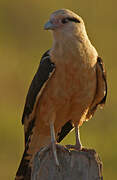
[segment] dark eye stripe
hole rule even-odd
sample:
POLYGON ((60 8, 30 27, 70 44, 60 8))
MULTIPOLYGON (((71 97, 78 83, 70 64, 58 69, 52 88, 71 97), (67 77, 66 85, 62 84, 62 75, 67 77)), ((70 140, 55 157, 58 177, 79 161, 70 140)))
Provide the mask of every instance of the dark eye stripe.
POLYGON ((76 23, 80 23, 80 20, 77 19, 73 17, 74 18, 70 17, 72 18, 68 17, 63 19, 62 20, 63 25, 64 24, 69 22, 67 21, 71 21, 76 23))
POLYGON ((72 21, 76 23, 80 23, 80 20, 77 19, 73 17, 73 18, 68 17, 67 19, 70 21, 72 21))

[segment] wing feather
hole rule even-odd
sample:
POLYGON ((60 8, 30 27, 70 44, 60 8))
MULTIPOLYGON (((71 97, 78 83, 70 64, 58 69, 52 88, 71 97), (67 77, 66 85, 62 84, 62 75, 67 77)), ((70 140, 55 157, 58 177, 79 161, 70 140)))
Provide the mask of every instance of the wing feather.
POLYGON ((42 56, 39 67, 35 75, 29 88, 29 90, 26 98, 26 102, 24 108, 24 110, 22 118, 22 124, 24 124, 25 138, 25 146, 26 144, 34 126, 35 120, 34 110, 37 102, 38 101, 41 94, 42 94, 43 90, 48 82, 53 73, 54 73, 55 69, 55 64, 53 62, 52 63, 49 55, 49 51, 48 51, 42 56), (32 112, 33 114, 33 116, 32 117, 32 112))
POLYGON ((92 117, 98 106, 103 107, 104 103, 105 105, 107 94, 107 85, 106 74, 103 61, 102 60, 99 56, 97 59, 96 70, 97 80, 97 84, 96 93, 94 99, 94 100, 90 107, 86 118, 89 119, 92 117))
POLYGON ((61 129, 62 130, 58 133, 57 140, 58 143, 62 141, 65 137, 74 127, 71 120, 66 123, 65 124, 61 129))

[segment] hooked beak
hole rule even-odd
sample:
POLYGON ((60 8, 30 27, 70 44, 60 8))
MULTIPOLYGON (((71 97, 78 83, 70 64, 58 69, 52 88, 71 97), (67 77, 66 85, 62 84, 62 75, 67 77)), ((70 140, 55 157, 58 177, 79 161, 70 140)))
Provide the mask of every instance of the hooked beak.
POLYGON ((47 30, 53 30, 58 26, 54 24, 50 21, 49 21, 44 25, 44 29, 47 30))

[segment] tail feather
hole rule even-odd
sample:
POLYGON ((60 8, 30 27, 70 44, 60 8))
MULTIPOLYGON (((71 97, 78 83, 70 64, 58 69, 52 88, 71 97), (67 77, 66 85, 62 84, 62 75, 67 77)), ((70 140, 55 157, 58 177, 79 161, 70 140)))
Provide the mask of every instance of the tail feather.
POLYGON ((30 160, 31 158, 29 154, 27 154, 27 149, 25 149, 21 162, 16 174, 15 180, 30 180, 31 178, 31 173, 30 160))

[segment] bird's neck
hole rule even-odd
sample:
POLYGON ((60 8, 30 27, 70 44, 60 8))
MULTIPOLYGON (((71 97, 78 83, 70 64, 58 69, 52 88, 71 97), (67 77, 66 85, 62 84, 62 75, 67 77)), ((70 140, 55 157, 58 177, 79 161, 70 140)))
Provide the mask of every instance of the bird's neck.
MULTIPOLYGON (((64 58, 66 61, 70 59, 77 59, 79 61, 83 59, 83 58, 78 58, 82 56, 87 57, 88 55, 93 56, 95 56, 96 52, 97 51, 93 52, 95 51, 91 49, 95 48, 91 45, 90 40, 89 40, 87 35, 81 35, 80 37, 76 35, 72 36, 74 35, 69 34, 69 36, 65 35, 66 36, 62 36, 59 34, 55 34, 54 40, 53 42, 53 46, 51 50, 51 56, 53 60, 53 61, 62 60, 64 58), (95 54, 91 54, 92 52, 95 54)), ((89 61, 89 58, 85 58, 84 57, 84 61, 88 59, 89 61)))

